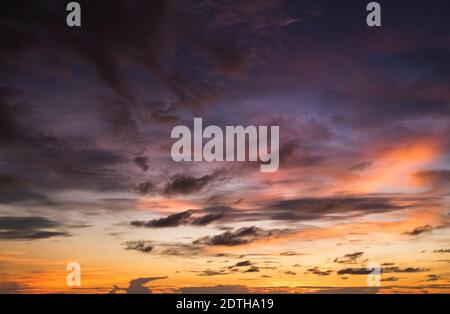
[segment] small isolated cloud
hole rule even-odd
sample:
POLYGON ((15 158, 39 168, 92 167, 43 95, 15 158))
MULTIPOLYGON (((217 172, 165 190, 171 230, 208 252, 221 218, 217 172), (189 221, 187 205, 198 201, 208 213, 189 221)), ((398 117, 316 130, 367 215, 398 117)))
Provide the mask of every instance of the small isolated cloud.
POLYGON ((202 271, 196 276, 210 276, 225 275, 230 274, 224 270, 219 270, 219 271, 208 269, 202 271))
POLYGON ((418 227, 410 231, 405 231, 404 234, 409 235, 416 236, 425 233, 429 233, 434 229, 432 226, 428 225, 423 225, 425 226, 418 227))
POLYGON ((437 250, 432 251, 435 253, 450 253, 450 249, 439 249, 437 250))
POLYGON ((315 267, 307 269, 308 270, 304 273, 307 274, 313 274, 319 276, 327 276, 331 274, 333 272, 330 270, 320 270, 318 266, 315 266, 315 267))
POLYGON ((391 276, 391 277, 382 278, 381 281, 386 282, 393 282, 398 281, 398 279, 400 278, 396 277, 391 276))
POLYGON ((436 281, 440 279, 440 276, 439 276, 435 274, 429 274, 428 276, 427 274, 425 281, 436 281))
POLYGON ((139 251, 144 253, 148 253, 152 251, 154 247, 152 243, 152 241, 139 240, 137 241, 127 241, 122 244, 125 245, 125 246, 127 250, 134 250, 139 251))
POLYGON ((244 260, 246 261, 241 261, 236 263, 233 267, 238 267, 251 266, 252 264, 250 260, 244 260))
POLYGON ((342 257, 340 257, 336 258, 333 262, 335 263, 348 264, 354 264, 360 262, 364 262, 359 259, 363 256, 364 252, 356 252, 354 253, 350 253, 346 254, 342 257))

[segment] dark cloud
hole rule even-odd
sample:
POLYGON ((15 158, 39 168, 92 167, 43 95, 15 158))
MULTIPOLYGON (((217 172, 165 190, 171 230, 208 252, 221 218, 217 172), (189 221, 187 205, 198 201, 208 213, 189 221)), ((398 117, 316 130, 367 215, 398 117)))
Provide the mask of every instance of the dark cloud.
POLYGON ((140 194, 145 195, 156 191, 156 188, 152 181, 147 181, 145 182, 140 183, 135 187, 135 191, 139 193, 140 194))
MULTIPOLYGON (((428 269, 411 267, 401 268, 397 266, 391 266, 389 267, 384 267, 381 269, 382 273, 411 273, 424 272, 428 271, 428 269)), ((359 275, 366 275, 371 273, 373 269, 361 268, 345 268, 340 270, 339 271, 338 269, 337 274, 342 275, 348 274, 359 275)))
POLYGON ((11 175, 0 175, 0 203, 6 204, 15 203, 44 203, 49 201, 46 196, 36 191, 34 191, 21 179, 15 176, 11 175))
POLYGON ((63 225, 61 223, 42 217, 31 216, 27 217, 0 217, 0 240, 30 240, 43 239, 60 236, 71 236, 68 232, 63 229, 63 225))
POLYGON ((212 276, 225 275, 230 274, 222 270, 216 271, 214 270, 208 269, 200 272, 197 276, 205 276, 207 277, 212 276))
POLYGON ((383 267, 382 270, 383 273, 410 273, 425 272, 429 270, 430 269, 420 268, 411 267, 401 268, 396 266, 393 266, 389 267, 383 267))
POLYGON ((135 157, 133 161, 142 171, 147 171, 149 169, 148 162, 148 157, 142 156, 137 156, 139 157, 135 157))
POLYGON ((176 227, 182 225, 188 224, 192 215, 195 211, 193 210, 188 210, 183 212, 172 214, 166 217, 147 221, 132 221, 130 224, 133 226, 140 227, 159 228, 172 227, 176 227))
POLYGON ((363 171, 370 167, 373 163, 373 161, 362 161, 350 167, 350 170, 357 171, 363 171))
POLYGON ((317 166, 321 164, 327 160, 326 156, 311 153, 309 149, 301 145, 298 140, 293 140, 288 142, 281 145, 279 155, 280 153, 280 167, 284 168, 299 167, 303 168, 317 166))
POLYGON ((339 220, 359 217, 372 214, 382 213, 407 209, 422 204, 427 199, 411 199, 399 197, 385 196, 374 197, 361 195, 363 196, 308 198, 287 199, 278 201, 266 202, 259 204, 254 204, 254 208, 238 209, 228 206, 216 206, 201 209, 205 212, 222 212, 224 221, 236 221, 241 222, 267 220, 284 221, 291 222, 309 220, 339 220))
POLYGON ((199 247, 191 244, 181 243, 162 243, 158 244, 164 249, 158 253, 162 255, 175 256, 191 257, 195 256, 200 255, 200 254, 205 255, 205 253, 202 248, 199 247))
POLYGON ((426 281, 436 281, 440 279, 440 276, 439 276, 435 274, 429 274, 425 280, 426 281))
POLYGON ((404 234, 415 236, 425 233, 429 233, 434 229, 432 226, 428 225, 423 225, 425 226, 418 227, 410 231, 405 231, 404 234))
POLYGON ((250 267, 244 271, 244 273, 248 273, 259 272, 259 267, 255 266, 252 266, 250 267))
POLYGON ((133 221, 130 223, 132 226, 139 227, 158 228, 175 227, 185 225, 204 226, 209 224, 222 218, 222 213, 214 214, 209 214, 198 217, 193 217, 193 215, 199 211, 196 210, 188 210, 183 212, 171 214, 167 217, 146 221, 133 221))
POLYGON ((389 277, 383 278, 380 280, 383 282, 391 282, 398 281, 399 278, 397 277, 391 277, 393 276, 389 277))
POLYGON ((139 278, 131 280, 127 288, 120 288, 116 286, 115 285, 109 293, 111 294, 115 294, 122 291, 128 294, 148 294, 152 293, 151 289, 144 285, 149 282, 168 278, 169 277, 148 277, 144 278, 139 278))
POLYGON ((193 257, 202 254, 204 255, 205 253, 201 247, 196 246, 189 243, 173 242, 167 242, 161 241, 159 242, 147 240, 135 240, 123 242, 121 245, 125 247, 126 250, 133 250, 144 253, 150 253, 153 255, 176 256, 183 257, 193 257))
POLYGON ((331 275, 332 271, 330 270, 319 270, 321 269, 317 266, 312 268, 307 269, 306 274, 308 273, 313 274, 320 276, 327 276, 331 275))
POLYGON ((435 253, 450 253, 450 249, 437 249, 439 250, 434 250, 435 253))
POLYGON ((211 183, 214 178, 214 175, 207 175, 197 178, 187 175, 181 174, 177 174, 171 178, 171 179, 166 185, 164 189, 164 193, 168 195, 185 194, 190 194, 198 192, 210 183, 211 183))
POLYGON ((172 105, 167 105, 166 103, 159 101, 150 104, 148 105, 155 108, 151 114, 151 119, 160 124, 165 125, 173 125, 177 123, 181 120, 175 113, 176 111, 176 107, 172 105))
POLYGON ((18 121, 21 114, 24 113, 24 107, 22 103, 14 100, 15 98, 23 93, 23 92, 13 87, 0 85, 0 145, 10 144, 8 145, 14 144, 18 141, 23 139, 25 135, 25 129, 18 121))
POLYGON ((242 261, 238 262, 234 265, 231 267, 238 267, 251 266, 252 264, 250 260, 244 260, 246 261, 242 261))
POLYGON ((118 153, 97 147, 92 141, 80 138, 58 137, 51 134, 38 134, 28 136, 3 153, 3 162, 7 165, 6 170, 12 172, 1 174, 4 179, 14 180, 11 185, 3 184, 2 188, 9 190, 9 198, 4 195, 4 201, 19 199, 37 198, 44 202, 46 192, 66 190, 110 191, 127 190, 131 185, 130 179, 119 169, 127 160, 118 153), (16 193, 23 194, 13 197, 16 193))
POLYGON ((249 227, 244 227, 234 230, 229 230, 217 235, 212 236, 208 236, 200 238, 194 241, 193 244, 198 244, 210 246, 233 246, 246 244, 251 242, 255 240, 273 237, 275 237, 278 235, 289 232, 288 230, 281 230, 277 229, 271 230, 266 230, 253 226, 249 227))
POLYGON ((191 222, 192 225, 203 226, 207 225, 222 218, 223 217, 223 213, 219 213, 217 214, 209 214, 196 218, 194 218, 191 222))
POLYGON ((127 241, 121 244, 124 245, 125 245, 126 249, 129 250, 134 250, 139 251, 144 253, 148 253, 152 251, 154 247, 152 241, 139 240, 137 241, 127 241))
POLYGON ((346 254, 342 257, 340 257, 336 258, 333 262, 335 263, 348 264, 352 264, 360 262, 364 262, 365 261, 360 261, 360 259, 364 254, 364 252, 356 252, 354 253, 350 253, 346 254))
POLYGON ((339 275, 353 274, 354 275, 366 275, 371 273, 372 271, 372 270, 365 268, 343 268, 345 269, 338 270, 337 273, 339 275))
POLYGON ((9 64, 17 69, 20 60, 25 58, 25 53, 45 54, 48 46, 59 52, 60 59, 66 58, 72 61, 74 55, 83 60, 93 67, 98 78, 108 87, 122 97, 134 99, 125 74, 127 69, 125 65, 129 63, 142 67, 167 86, 178 98, 177 104, 193 107, 198 107, 211 100, 214 87, 204 77, 202 72, 191 75, 190 80, 184 79, 186 69, 178 69, 174 60, 176 49, 181 46, 190 50, 191 59, 206 58, 213 69, 226 75, 228 69, 242 66, 244 58, 232 43, 234 39, 230 35, 226 44, 203 32, 204 17, 189 9, 190 5, 169 1, 134 1, 130 3, 119 1, 109 1, 107 7, 102 3, 87 1, 79 1, 83 11, 82 28, 88 29, 90 34, 64 26, 66 13, 65 4, 58 1, 37 2, 32 4, 19 0, 2 4, 0 20, 2 27, 1 38, 9 41, 10 45, 4 45, 0 51, 3 59, 16 61, 9 64), (198 78, 192 83, 192 77, 198 78), (22 9, 27 6, 27 13, 22 9), (169 70, 167 64, 173 65, 169 70))

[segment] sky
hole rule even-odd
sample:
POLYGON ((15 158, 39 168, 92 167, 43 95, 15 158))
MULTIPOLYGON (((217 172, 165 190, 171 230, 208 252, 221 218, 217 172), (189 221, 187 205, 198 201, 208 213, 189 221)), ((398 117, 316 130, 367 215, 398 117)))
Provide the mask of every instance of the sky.
POLYGON ((367 27, 367 1, 210 0, 188 1, 80 1, 82 27, 66 26, 66 1, 1 0, 0 5, 0 273, 0 293, 449 293, 450 284, 450 139, 450 26, 448 1, 380 1, 382 27, 367 27), (193 126, 194 117, 202 117, 204 125, 280 126, 280 166, 276 172, 261 172, 258 162, 175 162, 171 156, 171 130, 178 125, 193 126), (67 286, 67 264, 73 261, 81 266, 81 286, 67 286), (374 262, 382 268, 380 286, 367 286, 368 266, 374 262))

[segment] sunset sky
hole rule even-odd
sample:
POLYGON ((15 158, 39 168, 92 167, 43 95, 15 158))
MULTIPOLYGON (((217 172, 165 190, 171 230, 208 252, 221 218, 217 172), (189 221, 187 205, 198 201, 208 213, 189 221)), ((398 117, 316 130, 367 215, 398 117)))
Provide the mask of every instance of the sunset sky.
POLYGON ((450 3, 446 1, 379 1, 382 9, 382 27, 367 27, 367 1, 282 0, 120 1, 81 1, 82 27, 66 26, 66 0, 0 0, 0 254, 0 293, 316 293, 450 293, 450 3), (261 173, 259 162, 173 162, 171 129, 178 125, 193 126, 194 117, 202 117, 204 125, 280 126, 280 168, 275 172, 261 173), (66 264, 77 261, 81 267, 81 287, 68 287, 66 264), (367 286, 368 263, 381 265, 381 287, 367 286))

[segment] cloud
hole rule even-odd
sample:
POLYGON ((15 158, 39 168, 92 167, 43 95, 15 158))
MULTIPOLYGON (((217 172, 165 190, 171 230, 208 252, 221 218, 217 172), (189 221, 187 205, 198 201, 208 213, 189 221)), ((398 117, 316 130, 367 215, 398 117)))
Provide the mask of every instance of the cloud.
POLYGON ((157 189, 156 188, 152 181, 147 181, 139 184, 135 187, 135 190, 140 194, 145 195, 153 192, 157 189))
POLYGON ((0 217, 0 240, 32 240, 43 239, 60 236, 71 236, 67 231, 62 230, 63 225, 55 221, 42 217, 33 216, 23 217, 0 217))
POLYGON ((386 282, 391 282, 398 281, 399 278, 397 277, 391 277, 393 276, 390 277, 382 278, 381 281, 386 282))
POLYGON ((435 274, 429 274, 425 280, 426 281, 436 281, 440 279, 440 276, 439 276, 435 274))
POLYGON ((259 267, 255 266, 251 266, 251 267, 245 270, 244 273, 248 273, 259 272, 259 267))
POLYGON ((130 223, 132 226, 139 227, 160 228, 171 227, 176 227, 182 225, 188 224, 192 215, 195 212, 192 210, 188 210, 183 212, 172 214, 166 217, 147 221, 133 221, 130 223))
POLYGON ((331 275, 332 271, 330 270, 325 270, 327 271, 320 270, 318 266, 315 266, 315 267, 307 269, 306 273, 314 274, 320 276, 327 276, 331 275))
POLYGON ((126 241, 120 244, 125 247, 125 250, 133 250, 144 253, 150 253, 153 255, 178 256, 192 257, 204 253, 202 248, 189 243, 171 242, 159 242, 147 240, 133 240, 131 241, 126 241))
MULTIPOLYGON (((33 52, 35 55, 46 56, 48 47, 52 47, 57 60, 73 60, 68 56, 75 56, 82 60, 93 68, 97 77, 110 89, 123 98, 134 99, 131 87, 126 78, 127 64, 138 66, 152 74, 154 78, 165 84, 178 99, 177 103, 184 106, 199 108, 206 102, 212 101, 216 95, 211 80, 207 80, 204 72, 191 70, 190 80, 185 79, 187 68, 179 69, 173 66, 170 72, 167 65, 177 63, 174 58, 177 48, 182 47, 191 51, 188 55, 195 63, 199 58, 208 60, 209 67, 203 71, 213 70, 223 75, 227 75, 229 69, 242 67, 246 60, 233 43, 233 36, 227 36, 227 44, 213 36, 204 33, 204 17, 193 18, 191 9, 174 1, 134 1, 130 3, 116 0, 110 1, 108 7, 89 1, 80 0, 80 4, 83 9, 83 23, 89 25, 90 34, 86 37, 83 32, 74 32, 69 27, 61 28, 60 21, 64 21, 66 13, 65 6, 58 1, 40 2, 29 4, 24 1, 19 0, 8 4, 8 16, 1 16, 2 30, 0 37, 16 39, 0 51, 2 59, 12 61, 7 64, 17 72, 22 68, 16 65, 25 59, 25 53, 33 52), (25 14, 22 9, 24 5, 28 5, 29 10, 38 13, 31 15, 25 14), (98 19, 101 14, 104 18, 98 19)), ((225 35, 220 28, 216 28, 216 32, 225 35)))
POLYGON ((203 226, 207 225, 222 218, 223 217, 223 213, 218 213, 216 214, 209 214, 196 218, 194 218, 191 222, 192 225, 203 226))
POLYGON ((357 252, 353 253, 345 254, 343 257, 339 258, 340 257, 336 258, 333 262, 335 263, 348 264, 353 264, 359 262, 365 262, 363 261, 358 260, 363 256, 364 252, 357 252))
POLYGON ((247 244, 253 241, 279 235, 288 232, 287 230, 281 230, 277 229, 269 230, 264 230, 254 226, 249 227, 244 227, 234 230, 229 230, 217 235, 211 236, 207 236, 197 239, 192 243, 198 245, 215 246, 235 246, 240 245, 247 244))
POLYGON ((366 275, 371 273, 372 271, 372 270, 365 268, 343 268, 345 269, 338 270, 337 273, 339 275, 351 274, 356 275, 366 275))
POLYGON ((359 163, 358 163, 350 167, 350 170, 355 171, 363 171, 372 166, 373 162, 374 161, 364 161, 359 163))
POLYGON ((447 187, 450 187, 450 170, 445 169, 441 169, 439 170, 432 170, 420 171, 416 173, 415 172, 415 177, 421 181, 422 182, 429 185, 434 188, 439 189, 447 187))
POLYGON ((244 260, 246 261, 241 261, 236 263, 235 265, 231 266, 232 267, 240 267, 251 266, 252 264, 250 260, 244 260))
POLYGON ((7 204, 17 203, 21 203, 36 204, 49 202, 48 198, 44 195, 36 191, 34 191, 21 179, 16 176, 10 175, 0 175, 0 203, 7 204))
POLYGON ((230 274, 223 270, 217 271, 208 269, 200 272, 197 276, 210 276, 225 275, 230 274))
POLYGON ((144 156, 138 156, 134 158, 133 162, 143 171, 147 171, 149 169, 148 162, 148 157, 144 156))
POLYGON ((188 175, 180 174, 175 174, 171 179, 166 185, 164 189, 164 193, 168 195, 184 194, 184 195, 198 192, 210 183, 216 177, 213 175, 207 175, 197 178, 188 175))
POLYGON ((136 227, 159 228, 175 227, 183 225, 204 226, 209 224, 222 218, 222 213, 214 214, 209 214, 198 217, 191 217, 199 211, 195 210, 188 210, 183 212, 171 214, 167 217, 155 219, 147 221, 133 221, 129 224, 136 227))
POLYGON ((425 226, 418 227, 410 231, 405 231, 404 234, 415 236, 425 233, 429 233, 434 229, 432 226, 428 225, 423 225, 425 226))
POLYGON ((160 124, 165 125, 172 125, 177 123, 180 122, 180 118, 174 114, 177 108, 173 105, 168 105, 164 102, 160 101, 152 102, 152 103, 148 105, 155 108, 152 113, 151 115, 151 119, 160 124))
POLYGON ((154 247, 153 246, 152 241, 139 240, 137 241, 127 241, 121 244, 125 245, 127 250, 134 250, 139 251, 144 253, 148 253, 152 251, 154 247))
POLYGON ((169 277, 148 277, 144 278, 137 278, 130 281, 128 287, 126 288, 120 288, 116 286, 115 285, 109 293, 111 294, 115 294, 120 291, 123 291, 128 294, 148 294, 152 293, 151 289, 144 285, 149 282, 168 278, 169 277))
MULTIPOLYGON (((424 272, 428 271, 428 269, 411 267, 401 268, 396 266, 393 266, 389 267, 383 267, 381 271, 383 272, 381 273, 413 273, 424 272)), ((363 268, 345 268, 340 270, 339 271, 338 269, 337 274, 342 275, 348 274, 359 275, 366 275, 371 273, 372 271, 371 269, 363 268)))
POLYGON ((382 272, 387 273, 409 273, 424 272, 430 270, 425 268, 411 267, 402 268, 395 266, 391 266, 393 267, 384 267, 382 268, 382 272))
POLYGON ((439 253, 450 253, 450 249, 437 249, 439 250, 435 250, 432 252, 439 253))
POLYGON ((89 139, 67 137, 63 138, 48 134, 41 134, 37 132, 25 137, 4 152, 3 160, 12 171, 1 174, 2 181, 9 180, 0 186, 0 188, 8 192, 5 197, 2 192, 0 201, 7 202, 21 199, 26 200, 34 198, 35 202, 47 203, 45 193, 64 190, 112 191, 125 190, 131 187, 130 179, 118 168, 128 160, 118 153, 98 147, 89 139))
POLYGON ((267 206, 275 211, 271 214, 271 218, 277 220, 310 220, 324 218, 332 219, 335 215, 337 220, 347 217, 353 217, 371 214, 388 212, 407 208, 410 206, 404 205, 399 205, 395 204, 395 200, 390 198, 376 197, 326 197, 322 198, 303 198, 283 200, 272 203, 267 206))
POLYGON ((22 285, 24 284, 13 282, 1 282, 0 285, 0 294, 15 294, 27 292, 27 288, 29 287, 22 285))
POLYGON ((19 118, 23 112, 24 108, 23 104, 17 101, 14 101, 14 98, 24 93, 22 91, 10 86, 0 85, 0 145, 8 145, 14 144, 25 137, 25 128, 18 122, 19 118))

